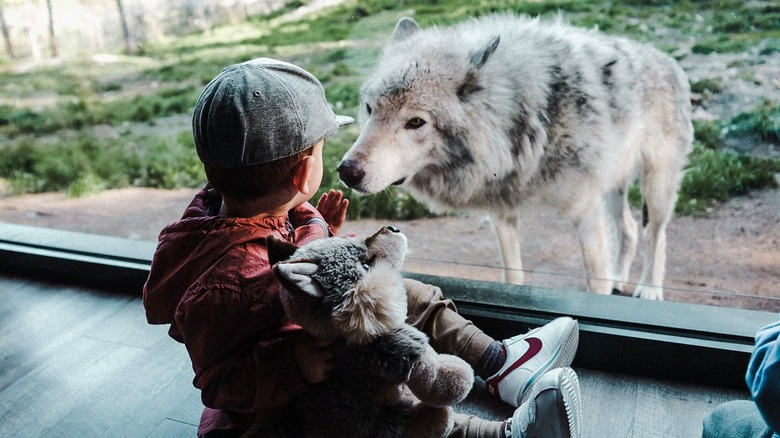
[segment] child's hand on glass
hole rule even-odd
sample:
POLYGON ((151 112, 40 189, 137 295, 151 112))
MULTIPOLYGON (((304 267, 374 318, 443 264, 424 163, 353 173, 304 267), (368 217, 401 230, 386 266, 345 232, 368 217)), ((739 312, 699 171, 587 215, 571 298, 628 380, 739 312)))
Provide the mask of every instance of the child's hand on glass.
POLYGON ((349 200, 343 197, 343 191, 331 189, 320 197, 316 207, 328 225, 331 232, 334 236, 338 236, 343 225, 346 219, 347 210, 349 205, 349 200))

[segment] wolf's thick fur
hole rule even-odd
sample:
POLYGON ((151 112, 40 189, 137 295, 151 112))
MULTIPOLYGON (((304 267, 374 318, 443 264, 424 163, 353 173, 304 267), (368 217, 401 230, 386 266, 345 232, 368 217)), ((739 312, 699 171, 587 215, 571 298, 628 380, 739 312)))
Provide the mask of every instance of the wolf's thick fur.
POLYGON ((646 45, 573 27, 558 21, 550 22, 507 15, 496 15, 467 21, 452 27, 422 29, 410 18, 400 19, 375 71, 361 89, 361 134, 338 167, 342 180, 349 186, 363 193, 374 193, 396 183, 438 211, 469 210, 487 212, 494 218, 509 283, 523 283, 517 220, 524 210, 546 206, 567 214, 574 221, 582 248, 589 290, 605 294, 624 287, 637 246, 638 228, 627 202, 628 186, 639 177, 647 210, 646 249, 643 271, 634 295, 661 300, 665 265, 666 227, 672 215, 683 168, 692 142, 690 91, 686 76, 671 57, 646 45))
POLYGON ((386 227, 367 239, 339 238, 317 239, 299 248, 282 240, 271 238, 267 239, 269 255, 275 273, 285 287, 280 294, 287 316, 314 337, 330 341, 339 348, 332 360, 333 367, 327 380, 310 386, 287 406, 257 424, 247 436, 275 437, 434 438, 448 436, 456 416, 449 406, 462 401, 473 385, 473 371, 466 362, 455 356, 436 353, 429 344, 427 336, 407 323, 407 295, 400 269, 407 247, 406 237, 393 227, 386 227))

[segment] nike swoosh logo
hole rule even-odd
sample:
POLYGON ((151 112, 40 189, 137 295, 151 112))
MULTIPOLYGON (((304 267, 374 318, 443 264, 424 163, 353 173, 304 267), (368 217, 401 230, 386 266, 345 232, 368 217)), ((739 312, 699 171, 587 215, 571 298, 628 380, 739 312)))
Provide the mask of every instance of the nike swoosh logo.
POLYGON ((489 391, 494 395, 498 393, 498 383, 509 374, 536 356, 541 350, 543 345, 540 339, 534 337, 530 337, 524 340, 529 344, 529 348, 525 353, 500 375, 487 384, 489 391))

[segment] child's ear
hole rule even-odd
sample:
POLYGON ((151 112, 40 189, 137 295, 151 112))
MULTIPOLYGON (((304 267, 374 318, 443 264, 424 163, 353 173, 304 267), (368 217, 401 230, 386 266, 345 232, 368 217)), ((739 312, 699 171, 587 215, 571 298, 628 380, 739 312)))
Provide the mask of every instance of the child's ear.
POLYGON ((324 295, 324 291, 317 281, 312 278, 312 275, 316 273, 319 268, 317 264, 306 261, 287 261, 274 265, 274 271, 288 289, 296 290, 316 298, 322 298, 324 295))
POLYGON ((309 176, 313 169, 316 159, 312 155, 307 155, 300 160, 293 168, 292 173, 292 180, 294 185, 300 193, 308 195, 311 190, 309 183, 309 176))

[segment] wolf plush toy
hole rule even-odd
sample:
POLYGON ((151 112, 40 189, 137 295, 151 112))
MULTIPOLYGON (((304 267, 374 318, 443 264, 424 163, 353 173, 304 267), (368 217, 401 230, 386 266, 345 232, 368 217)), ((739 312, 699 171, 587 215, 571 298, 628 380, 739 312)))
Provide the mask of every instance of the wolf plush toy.
POLYGON ((405 323, 407 308, 406 293, 399 269, 407 248, 406 237, 394 227, 386 227, 367 239, 349 238, 330 238, 313 241, 299 248, 289 243, 273 238, 268 240, 269 257, 277 275, 284 285, 282 300, 289 317, 311 335, 333 341, 339 347, 329 379, 323 383, 313 385, 282 412, 256 427, 251 435, 289 437, 417 437, 447 437, 453 425, 453 413, 449 406, 465 399, 473 384, 473 371, 469 365, 458 357, 436 353, 428 343, 426 335, 405 323))

